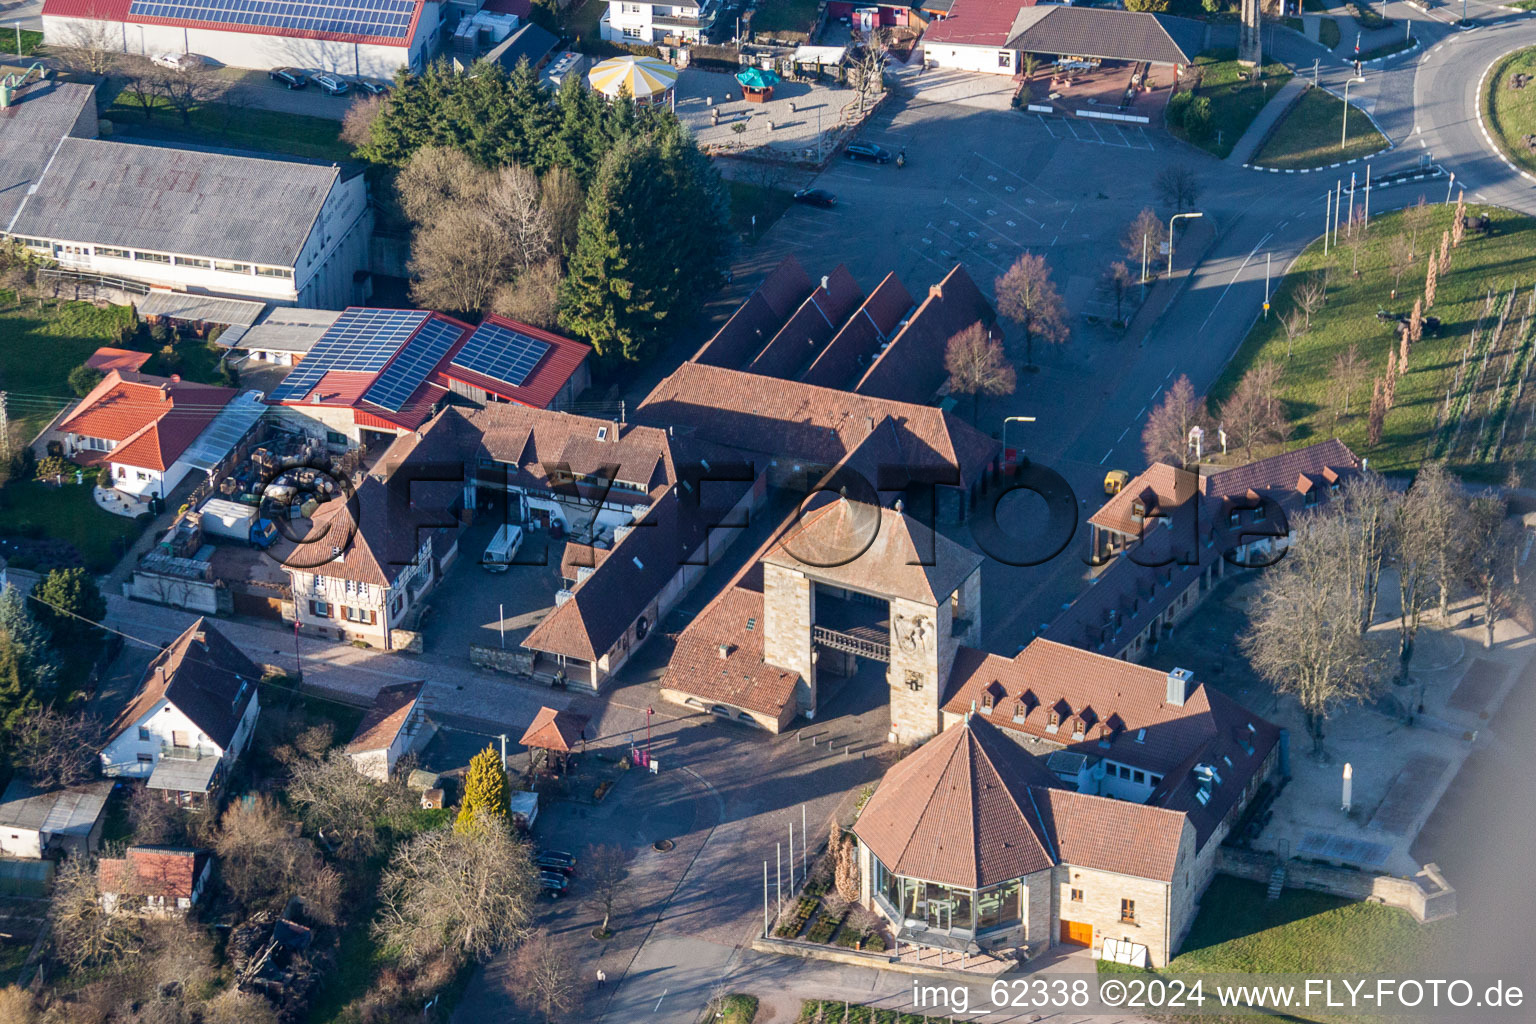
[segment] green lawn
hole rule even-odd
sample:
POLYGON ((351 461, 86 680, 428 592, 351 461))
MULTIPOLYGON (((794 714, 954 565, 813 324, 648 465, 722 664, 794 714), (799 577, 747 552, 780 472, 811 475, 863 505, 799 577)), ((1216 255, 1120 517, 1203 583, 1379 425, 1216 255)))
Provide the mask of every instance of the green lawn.
POLYGON ((1536 10, 1536 0, 1517 0, 1507 5, 1517 9, 1529 11, 1536 10))
POLYGON ((788 207, 793 200, 791 191, 777 188, 767 188, 744 181, 726 179, 731 203, 732 227, 738 236, 752 242, 764 233, 788 207), (752 220, 756 215, 755 234, 752 220))
MULTIPOLYGON (((78 550, 80 564, 94 574, 105 573, 113 567, 126 549, 142 532, 143 522, 108 513, 97 506, 92 496, 93 477, 87 475, 83 485, 75 485, 72 479, 62 487, 31 481, 10 481, 0 488, 0 535, 9 535, 7 554, 15 563, 25 568, 34 561, 32 549, 49 541, 63 541, 78 550), (13 556, 14 547, 19 543, 25 554, 13 556)), ((44 548, 43 557, 51 555, 44 548)), ((35 568, 48 568, 45 563, 35 568)))
POLYGON ((352 148, 340 140, 341 121, 326 118, 212 103, 192 108, 189 123, 183 123, 179 114, 158 97, 149 116, 133 96, 125 91, 118 95, 103 116, 125 133, 140 137, 286 155, 339 162, 351 158, 352 148))
POLYGON ((100 347, 121 345, 124 333, 134 321, 130 307, 99 308, 91 303, 28 299, 19 305, 14 291, 0 290, 0 387, 12 393, 9 412, 16 424, 15 431, 29 440, 75 397, 67 385, 67 374, 100 347))
POLYGON ((752 12, 751 31, 761 36, 782 37, 796 34, 807 35, 815 25, 819 5, 818 0, 765 0, 752 12))
POLYGON ((1201 73, 1200 85, 1193 95, 1209 98, 1211 113, 1209 132, 1204 138, 1192 138, 1182 124, 1168 124, 1172 133, 1222 158, 1226 157, 1267 100, 1291 78, 1291 72, 1281 63, 1264 64, 1262 78, 1258 81, 1250 80, 1251 69, 1239 64, 1233 49, 1217 49, 1198 56, 1194 63, 1201 73))
POLYGON ((1307 90, 1275 127, 1253 160, 1255 165, 1283 168, 1313 168, 1368 155, 1385 148, 1388 142, 1376 129, 1366 114, 1351 104, 1348 111, 1348 136, 1344 147, 1340 147, 1340 131, 1344 108, 1343 101, 1319 87, 1307 90))
POLYGON ((1286 890, 1279 900, 1267 900, 1264 884, 1217 874, 1202 900, 1200 912, 1178 954, 1165 969, 1169 972, 1223 972, 1320 974, 1372 974, 1410 971, 1427 962, 1434 950, 1435 926, 1420 926, 1406 911, 1302 890, 1286 890))
POLYGON ((902 1013, 895 1010, 872 1007, 853 1002, 846 1002, 839 1000, 804 1000, 795 1024, 887 1024, 945 1024, 954 1019, 937 1013, 902 1013))
MULTIPOLYGON (((1249 367, 1270 360, 1283 366, 1282 389, 1296 430, 1293 441, 1299 445, 1336 435, 1383 472, 1411 470, 1428 457, 1445 457, 1462 475, 1484 480, 1502 480, 1507 466, 1532 456, 1521 436, 1530 414, 1531 390, 1527 388, 1519 410, 1510 411, 1514 381, 1530 353, 1530 342, 1519 338, 1518 324, 1526 299, 1521 298, 1497 347, 1489 347, 1496 317, 1488 319, 1475 352, 1467 350, 1490 288, 1501 298, 1517 283, 1528 292, 1536 276, 1536 219, 1493 208, 1468 208, 1468 214, 1489 214, 1497 232, 1485 240, 1468 234, 1461 247, 1452 251, 1451 270, 1439 276, 1435 305, 1427 312, 1443 321, 1437 337, 1426 334, 1411 352, 1408 372, 1398 380, 1394 407, 1387 413, 1380 445, 1367 444, 1367 409, 1374 377, 1385 375, 1388 348, 1396 339, 1395 325, 1378 322, 1378 309, 1407 314, 1424 287, 1426 249, 1437 245, 1453 214, 1454 206, 1436 206, 1418 240, 1416 260, 1404 273, 1396 300, 1391 297, 1393 282, 1387 263, 1390 240, 1406 233, 1401 213, 1373 216, 1359 254, 1360 278, 1350 277, 1352 256, 1346 244, 1323 257, 1321 239, 1307 249, 1275 291, 1271 318, 1257 322, 1211 392, 1217 403, 1249 367), (1281 317, 1293 308, 1291 294, 1297 282, 1327 272, 1327 304, 1314 316, 1311 329, 1295 339, 1290 359, 1281 317), (1331 406, 1341 398, 1333 379, 1335 360, 1354 343, 1369 370, 1349 395, 1349 411, 1335 427, 1331 406), (1494 459, 1489 444, 1504 417, 1519 428, 1507 434, 1505 449, 1494 459), (1468 365, 1447 413, 1447 392, 1453 390, 1465 352, 1468 365)), ((1323 213, 1320 201, 1305 216, 1323 213)))
POLYGON ((709 1007, 701 1024, 752 1024, 758 1012, 759 1000, 756 996, 743 994, 731 994, 722 998, 718 1006, 709 1007))
POLYGON ((1322 18, 1319 23, 1319 40, 1320 44, 1330 50, 1336 49, 1341 40, 1341 31, 1337 21, 1332 18, 1322 18))
POLYGON ((32 56, 43 43, 43 32, 28 30, 20 30, 13 24, 0 24, 0 53, 27 56, 32 56))
POLYGON ((1530 171, 1536 171, 1536 154, 1523 141, 1523 136, 1536 133, 1536 81, 1519 90, 1509 88, 1508 84, 1516 74, 1523 73, 1536 76, 1536 46, 1509 55, 1499 61, 1488 78, 1483 105, 1483 115, 1491 135, 1498 139, 1502 150, 1518 165, 1530 171))
POLYGON ((1389 43, 1362 51, 1357 58, 1363 62, 1382 58, 1409 49, 1416 41, 1411 38, 1400 38, 1389 43))

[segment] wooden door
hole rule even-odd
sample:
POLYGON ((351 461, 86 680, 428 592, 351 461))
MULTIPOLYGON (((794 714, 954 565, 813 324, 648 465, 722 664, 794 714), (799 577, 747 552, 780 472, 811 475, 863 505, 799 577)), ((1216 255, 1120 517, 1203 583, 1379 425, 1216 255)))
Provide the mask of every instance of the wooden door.
POLYGON ((1063 919, 1060 925, 1060 939, 1061 943, 1083 946, 1091 948, 1093 944, 1093 926, 1088 923, 1070 921, 1063 919))
POLYGON ((176 747, 191 747, 191 733, 184 731, 172 730, 172 745, 176 747))

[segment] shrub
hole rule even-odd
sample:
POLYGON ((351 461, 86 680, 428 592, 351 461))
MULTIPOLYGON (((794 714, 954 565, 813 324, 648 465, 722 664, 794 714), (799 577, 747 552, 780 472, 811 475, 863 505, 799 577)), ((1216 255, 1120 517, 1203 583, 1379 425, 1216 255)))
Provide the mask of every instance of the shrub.
POLYGON ((170 326, 160 321, 149 327, 149 337, 157 346, 168 346, 173 344, 175 338, 174 333, 170 326))
POLYGON ((61 457, 50 455, 36 465, 35 472, 36 478, 40 480, 51 480, 58 476, 71 476, 76 467, 61 457))
POLYGON ((1193 98, 1188 104, 1183 113, 1183 125, 1192 139, 1204 139, 1209 135, 1211 122, 1210 101, 1208 97, 1199 96, 1193 98))
POLYGON ((104 374, 99 370, 81 363, 70 371, 67 378, 68 385, 77 397, 85 397, 103 378, 104 374))

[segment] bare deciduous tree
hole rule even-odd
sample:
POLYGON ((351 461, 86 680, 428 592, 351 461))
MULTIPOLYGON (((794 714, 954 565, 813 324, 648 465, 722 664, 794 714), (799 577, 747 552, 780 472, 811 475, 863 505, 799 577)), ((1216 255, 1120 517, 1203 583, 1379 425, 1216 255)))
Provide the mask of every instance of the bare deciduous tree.
POLYGON ((96 775, 97 751, 100 747, 101 730, 98 721, 82 713, 67 715, 48 707, 31 712, 18 721, 12 736, 15 763, 35 785, 41 788, 68 787, 87 781, 96 775))
POLYGON ((576 978, 568 955, 558 949, 543 932, 528 935, 512 956, 512 973, 518 984, 517 1001, 546 1022, 555 1022, 571 1012, 579 1003, 576 992, 576 978))
POLYGON ((834 884, 837 895, 847 904, 856 906, 861 893, 861 881, 857 853, 857 846, 853 836, 844 832, 835 821, 831 827, 829 849, 834 855, 834 884))
POLYGON ((972 395, 972 411, 974 420, 981 395, 998 396, 1012 394, 1016 386, 1016 375, 1012 366, 1008 363, 1000 342, 992 338, 985 326, 978 322, 952 336, 946 345, 945 368, 949 375, 949 385, 952 393, 972 395))
POLYGON ((306 824, 324 837, 343 858, 357 860, 371 855, 377 848, 376 823, 382 819, 407 813, 415 806, 410 793, 399 781, 379 782, 361 775, 345 750, 333 749, 320 759, 295 763, 292 779, 287 789, 288 796, 302 811, 306 824))
POLYGON ((1204 397, 1197 395, 1187 375, 1181 375, 1165 392, 1162 400, 1151 412, 1142 433, 1143 451, 1149 463, 1162 462, 1181 467, 1185 465, 1188 455, 1189 436, 1194 427, 1209 428, 1204 397))
POLYGON ((60 19, 59 35, 51 50, 68 69, 94 76, 105 76, 111 73, 122 58, 122 40, 113 30, 112 20, 108 14, 89 9, 79 18, 60 19))
POLYGON ((860 55, 849 68, 849 78, 857 93, 858 102, 857 115, 861 117, 868 106, 874 103, 884 90, 884 75, 889 53, 875 33, 866 42, 860 55))
POLYGON ((504 227, 512 247, 512 258, 518 270, 523 270, 546 259, 551 251, 554 239, 551 221, 548 212, 542 205, 540 183, 533 171, 514 164, 499 169, 487 189, 485 200, 487 210, 493 220, 504 227))
POLYGON ((102 906, 94 859, 86 857, 72 857, 64 862, 56 877, 51 898, 52 940, 55 952, 61 961, 76 971, 88 965, 137 954, 143 946, 143 929, 140 920, 133 915, 110 913, 102 906))
POLYGON ((491 307, 494 312, 518 321, 546 329, 555 329, 557 325, 560 286, 562 277, 558 259, 552 257, 527 269, 511 282, 499 285, 492 299, 491 307))
POLYGON ((1306 329, 1310 330, 1311 319, 1326 303, 1327 293, 1326 280, 1318 275, 1310 275, 1299 282, 1293 294, 1293 300, 1304 313, 1306 329))
POLYGON ((1154 183, 1160 198, 1177 213, 1192 209, 1203 193, 1204 187, 1193 169, 1187 165, 1177 164, 1164 167, 1158 174, 1154 183))
POLYGON ((1394 505, 1400 497, 1377 473, 1366 471, 1349 483, 1329 506, 1345 525, 1331 537, 1336 571, 1347 581, 1351 592, 1357 599, 1354 618, 1357 631, 1363 636, 1373 623, 1380 590, 1381 575, 1390 544, 1394 505))
POLYGON ((457 962, 482 959, 499 948, 523 937, 528 929, 538 884, 526 846, 512 838, 507 829, 492 823, 484 827, 461 831, 447 828, 422 833, 397 847, 381 879, 375 933, 383 944, 398 951, 407 964, 421 964, 441 954, 457 962))
POLYGON ((1294 340, 1304 334, 1307 326, 1305 313, 1299 309, 1293 309, 1280 317, 1280 322, 1287 339, 1287 359, 1292 359, 1294 340))
POLYGON ((1472 498, 1460 520, 1461 559, 1460 567, 1464 576, 1480 596, 1483 608, 1484 648, 1490 650, 1494 646, 1497 621, 1507 612, 1513 596, 1516 579, 1515 555, 1519 535, 1506 520, 1508 510, 1506 500, 1492 491, 1472 498))
POLYGON ((1365 382, 1369 375, 1369 368, 1360 354, 1358 344, 1352 343, 1335 358, 1332 378, 1334 386, 1333 393, 1342 405, 1342 415, 1348 416, 1350 400, 1354 392, 1365 382))
MULTIPOLYGON (((562 256, 575 247, 579 221, 584 205, 584 198, 580 184, 573 172, 562 165, 556 165, 546 172, 541 180, 541 202, 543 210, 548 218, 555 243, 555 255, 562 256)), ((769 160, 773 166, 783 166, 769 160)))
POLYGON ((1033 366, 1032 342, 1037 337, 1049 343, 1065 342, 1069 336, 1065 305, 1051 277, 1050 267, 1042 256, 1025 251, 995 283, 998 312, 1019 327, 1024 335, 1026 347, 1026 364, 1033 366))
POLYGON ((1429 205, 1422 194, 1416 204, 1404 209, 1402 215, 1404 226, 1408 230, 1410 243, 1410 258, 1416 258, 1418 253, 1418 238, 1421 233, 1428 230, 1434 218, 1434 208, 1429 205))
POLYGON ((1104 284, 1114 296, 1116 307, 1116 324, 1123 323, 1123 301, 1127 291, 1136 279, 1124 261, 1114 261, 1106 269, 1103 275, 1104 284))
POLYGON ((382 113, 386 104, 386 98, 382 95, 367 95, 356 98, 349 107, 344 117, 340 137, 342 141, 356 148, 364 145, 371 141, 373 124, 382 113))
POLYGON ((1396 681, 1401 685, 1409 682, 1409 669, 1422 616, 1447 585, 1455 522, 1462 508, 1458 485, 1443 463, 1437 461, 1424 464, 1404 497, 1395 504, 1392 525, 1392 547, 1396 557, 1399 587, 1399 665, 1396 681))
POLYGON ((418 228, 413 237, 411 258, 408 266, 414 278, 411 289, 412 298, 419 306, 471 315, 482 310, 503 280, 513 253, 512 243, 502 227, 475 209, 460 205, 441 210, 427 225, 418 228))
POLYGON ((487 182, 486 173, 461 151, 442 147, 423 147, 415 152, 396 177, 395 186, 402 211, 413 222, 422 223, 451 206, 477 202, 483 196, 487 182))
POLYGON ((615 845, 595 845, 587 848, 582 860, 582 896, 584 905, 604 915, 596 931, 605 935, 609 933, 609 925, 614 914, 621 912, 630 889, 627 859, 623 848, 615 845))
POLYGON ((1337 706, 1369 697, 1379 676, 1379 654, 1356 626, 1354 611, 1359 599, 1346 575, 1338 572, 1337 551, 1348 528, 1343 516, 1330 509, 1308 515, 1293 526, 1293 538, 1286 557, 1263 574, 1252 625, 1240 641, 1255 670, 1279 692, 1296 697, 1304 713, 1316 755, 1323 756, 1323 723, 1337 706))
POLYGON ((1387 244, 1387 258, 1388 268, 1393 277, 1392 298, 1396 297, 1402 275, 1411 268, 1414 256, 1412 243, 1405 234, 1400 233, 1393 236, 1387 244))
POLYGON ((1280 392, 1279 384, 1282 372, 1277 363, 1265 362, 1254 367, 1245 373, 1232 393, 1221 406, 1220 417, 1225 430, 1235 445, 1243 450, 1246 456, 1251 457, 1256 449, 1269 445, 1282 443, 1290 437, 1291 427, 1280 392))
POLYGON ((1150 208, 1143 208, 1126 227, 1122 236, 1123 250, 1133 266, 1140 267, 1146 265, 1149 269, 1155 265, 1162 246, 1167 240, 1166 223, 1150 208))
POLYGON ((219 857, 220 875, 233 896, 247 909, 279 908, 292 895, 303 896, 307 914, 325 924, 334 921, 340 898, 340 879, 336 871, 325 864, 311 842, 293 829, 288 817, 269 798, 262 796, 248 804, 242 802, 231 804, 222 815, 214 848, 219 857))
POLYGON ((190 124, 192 112, 199 107, 217 101, 224 91, 226 80, 214 75, 203 64, 188 62, 177 68, 158 68, 157 87, 167 106, 179 115, 184 126, 190 124))

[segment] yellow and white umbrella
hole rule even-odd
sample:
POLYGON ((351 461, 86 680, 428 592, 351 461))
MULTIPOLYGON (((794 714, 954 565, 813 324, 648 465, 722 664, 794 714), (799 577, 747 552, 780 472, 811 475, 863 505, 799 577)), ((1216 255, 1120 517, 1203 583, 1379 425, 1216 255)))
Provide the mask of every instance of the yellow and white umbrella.
POLYGON ((657 58, 626 55, 605 60, 593 67, 588 75, 589 84, 595 90, 610 98, 614 98, 626 91, 632 99, 642 104, 658 102, 675 86, 679 73, 678 69, 657 58))

